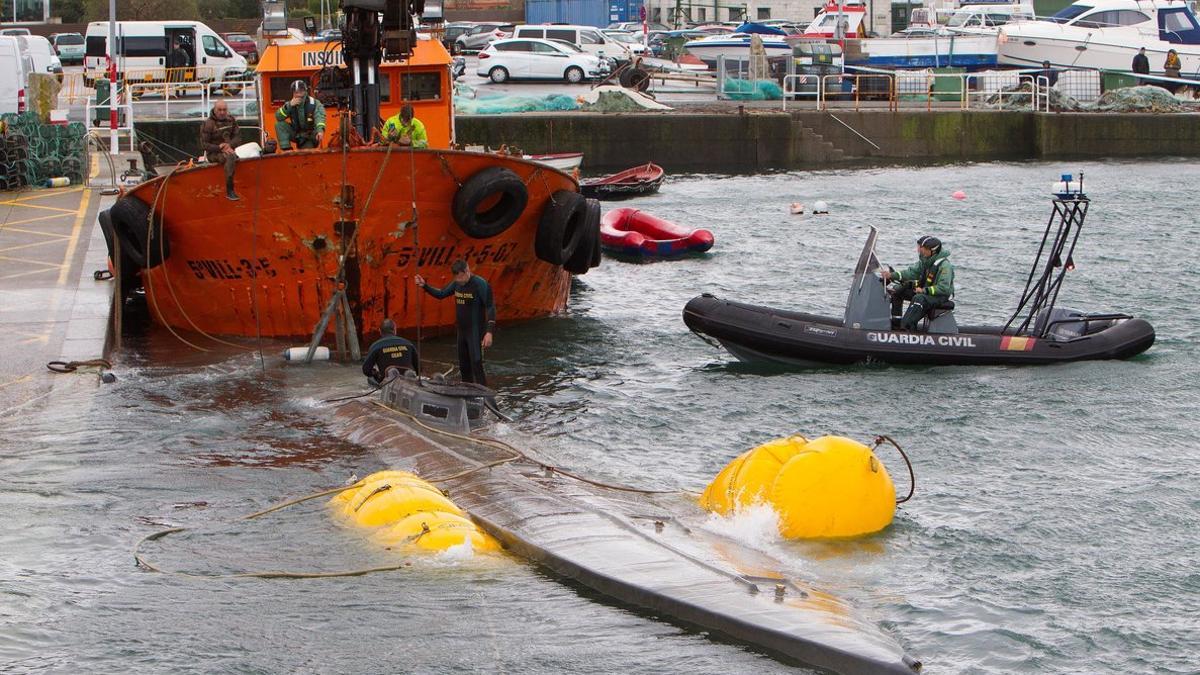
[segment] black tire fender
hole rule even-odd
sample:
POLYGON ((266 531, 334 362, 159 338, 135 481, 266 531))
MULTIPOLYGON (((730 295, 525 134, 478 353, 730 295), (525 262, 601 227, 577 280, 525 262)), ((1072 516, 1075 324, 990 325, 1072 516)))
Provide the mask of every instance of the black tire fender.
POLYGON ((139 268, 149 269, 157 266, 170 257, 170 247, 162 228, 161 219, 155 219, 152 230, 150 220, 150 207, 144 202, 132 196, 127 196, 117 200, 108 212, 113 232, 131 261, 139 268))
POLYGON ((466 235, 476 239, 487 239, 501 234, 514 224, 524 211, 528 201, 528 190, 518 175, 505 167, 489 167, 478 172, 466 180, 455 194, 452 206, 453 218, 466 235), (479 207, 498 195, 498 200, 483 211, 479 211, 479 207))
POLYGON ((592 267, 597 266, 593 262, 595 252, 599 250, 600 240, 599 232, 601 213, 600 201, 593 199, 585 199, 585 211, 586 215, 583 225, 583 232, 576 250, 564 265, 564 269, 574 274, 584 274, 592 267))
POLYGON ((586 230, 587 207, 585 198, 576 192, 565 190, 559 190, 552 194, 545 207, 540 219, 535 240, 535 252, 538 258, 553 265, 562 265, 572 258, 578 248, 586 230))

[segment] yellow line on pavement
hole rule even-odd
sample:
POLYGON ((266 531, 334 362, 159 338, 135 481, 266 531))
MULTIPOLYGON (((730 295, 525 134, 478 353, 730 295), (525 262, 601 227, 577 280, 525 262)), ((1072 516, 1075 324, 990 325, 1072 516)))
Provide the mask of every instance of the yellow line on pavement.
POLYGON ((12 226, 53 219, 66 217, 58 214, 56 214, 42 216, 10 222, 0 223, 0 230, 9 230, 12 226))
POLYGON ((26 208, 53 211, 70 214, 75 212, 74 210, 28 203, 21 203, 14 201, 5 201, 0 203, 0 205, 7 205, 13 208, 26 208))
POLYGON ((49 197, 55 197, 73 193, 85 189, 83 186, 45 190, 39 190, 37 194, 25 197, 17 198, 9 201, 16 203, 26 202, 49 197))
MULTIPOLYGON (((24 272, 0 276, 0 280, 8 280, 45 272, 51 272, 55 271, 54 268, 48 268, 44 269, 34 270, 24 272)), ((25 263, 29 261, 21 261, 25 263)))
MULTIPOLYGON (((20 228, 10 228, 6 227, 2 229, 5 232, 17 232, 21 233, 39 235, 60 239, 68 239, 69 235, 60 233, 31 230, 20 228)), ((58 215, 48 216, 48 218, 63 218, 66 216, 58 215)))
POLYGON ((0 253, 5 253, 27 248, 42 246, 49 244, 56 244, 61 243, 61 240, 69 238, 67 236, 63 236, 58 239, 49 239, 37 242, 2 248, 0 248, 0 253))
POLYGON ((76 217, 57 283, 61 286, 66 282, 71 268, 71 262, 79 240, 83 222, 90 204, 91 191, 86 189, 81 192, 79 208, 76 213, 76 217))
POLYGON ((60 263, 50 263, 37 260, 33 260, 17 257, 0 255, 0 260, 7 260, 21 263, 37 265, 43 266, 50 269, 59 269, 63 265, 60 263))

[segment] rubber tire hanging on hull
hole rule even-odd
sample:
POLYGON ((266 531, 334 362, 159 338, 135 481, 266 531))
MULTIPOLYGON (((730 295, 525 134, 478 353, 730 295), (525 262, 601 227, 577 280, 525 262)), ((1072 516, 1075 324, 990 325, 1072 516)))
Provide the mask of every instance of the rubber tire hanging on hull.
POLYGON ((588 213, 586 199, 575 191, 559 190, 552 195, 541 215, 535 240, 535 252, 538 258, 553 265, 564 265, 570 260, 580 246, 585 234, 588 213))
POLYGON ((170 257, 170 245, 162 230, 161 219, 154 219, 152 230, 150 215, 151 211, 148 204, 130 195, 117 200, 107 212, 113 234, 130 260, 139 268, 150 269, 157 266, 170 257))
POLYGON ((470 237, 477 239, 487 239, 501 234, 514 224, 524 211, 528 201, 528 190, 518 175, 505 167, 489 167, 476 173, 465 181, 453 197, 452 214, 456 223, 470 237), (480 206, 498 195, 498 201, 482 212, 478 211, 480 206))
POLYGON ((574 274, 585 274, 589 269, 598 265, 598 254, 600 247, 600 236, 599 232, 601 215, 601 207, 598 200, 585 199, 585 211, 586 215, 583 226, 583 232, 580 243, 573 254, 564 265, 565 270, 574 274))

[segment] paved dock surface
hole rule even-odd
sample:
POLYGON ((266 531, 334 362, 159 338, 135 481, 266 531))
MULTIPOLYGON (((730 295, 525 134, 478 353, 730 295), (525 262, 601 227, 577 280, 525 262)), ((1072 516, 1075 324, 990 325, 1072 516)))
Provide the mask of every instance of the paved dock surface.
POLYGON ((92 279, 93 269, 106 269, 106 252, 96 218, 102 199, 98 191, 82 187, 0 193, 0 345, 0 418, 42 401, 63 379, 95 381, 93 377, 50 373, 45 364, 55 360, 80 360, 103 357, 111 282, 92 279))

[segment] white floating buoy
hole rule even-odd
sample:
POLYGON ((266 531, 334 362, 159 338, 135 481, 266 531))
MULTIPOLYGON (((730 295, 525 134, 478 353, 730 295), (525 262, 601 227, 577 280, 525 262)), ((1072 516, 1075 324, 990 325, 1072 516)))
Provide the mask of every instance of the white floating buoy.
POLYGON ((804 204, 799 202, 794 203, 790 204, 790 212, 795 215, 800 215, 804 214, 805 210, 804 204))
MULTIPOLYGON (((284 350, 283 357, 286 361, 303 362, 307 355, 308 347, 293 347, 284 350)), ((313 361, 328 361, 330 358, 330 352, 328 347, 324 346, 318 346, 315 351, 313 357, 313 361)))
POLYGON ((812 213, 815 214, 828 214, 828 204, 824 201, 817 201, 813 204, 812 213))
POLYGON ((957 190, 951 195, 953 199, 961 201, 966 199, 967 196, 965 192, 961 190, 957 190))

